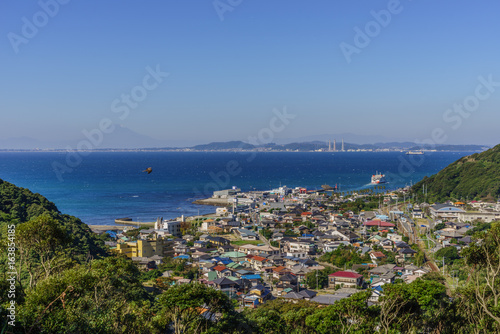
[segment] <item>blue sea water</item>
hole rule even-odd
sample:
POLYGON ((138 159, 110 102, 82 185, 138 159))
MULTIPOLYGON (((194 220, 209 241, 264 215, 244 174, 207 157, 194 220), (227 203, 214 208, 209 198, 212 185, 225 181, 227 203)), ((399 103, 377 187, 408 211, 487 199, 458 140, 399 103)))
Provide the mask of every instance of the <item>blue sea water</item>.
POLYGON ((473 152, 435 152, 412 156, 397 152, 266 152, 259 153, 241 152, 93 152, 77 161, 70 160, 65 152, 0 152, 0 178, 43 195, 55 203, 61 212, 76 216, 89 224, 113 224, 115 218, 129 217, 139 221, 154 221, 157 217, 172 218, 214 212, 214 207, 191 204, 194 200, 211 196, 213 191, 237 186, 244 190, 266 190, 285 185, 291 187, 300 186, 316 189, 325 184, 338 185, 341 191, 369 188, 371 175, 377 171, 386 174, 388 178, 387 189, 394 189, 417 182, 424 177, 434 174, 452 162, 473 152), (54 171, 54 165, 68 167, 65 173, 54 171), (151 166, 153 171, 150 175, 142 171, 151 166))

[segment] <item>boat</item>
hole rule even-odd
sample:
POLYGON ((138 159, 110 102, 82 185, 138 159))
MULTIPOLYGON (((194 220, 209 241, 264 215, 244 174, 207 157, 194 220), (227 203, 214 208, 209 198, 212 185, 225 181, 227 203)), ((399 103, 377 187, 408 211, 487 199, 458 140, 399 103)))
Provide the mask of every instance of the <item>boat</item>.
POLYGON ((406 155, 422 155, 425 153, 422 151, 408 151, 407 150, 406 155))
POLYGON ((386 182, 385 175, 383 174, 378 174, 378 172, 375 173, 377 174, 372 175, 371 179, 371 183, 373 184, 377 184, 384 183, 386 182))

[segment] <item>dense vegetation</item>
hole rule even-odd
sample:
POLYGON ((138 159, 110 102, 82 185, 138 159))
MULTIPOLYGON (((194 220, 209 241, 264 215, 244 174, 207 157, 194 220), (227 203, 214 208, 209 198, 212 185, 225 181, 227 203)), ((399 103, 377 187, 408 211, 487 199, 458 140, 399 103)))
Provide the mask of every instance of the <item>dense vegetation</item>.
POLYGON ((363 255, 359 252, 352 246, 347 246, 341 245, 334 251, 323 254, 319 259, 321 261, 330 263, 339 268, 351 268, 355 264, 360 264, 372 262, 368 252, 363 255))
POLYGON ((0 233, 4 233, 4 230, 7 224, 22 225, 35 218, 43 216, 55 222, 64 232, 68 239, 65 245, 65 252, 80 262, 84 261, 89 258, 97 258, 105 255, 104 243, 91 231, 89 227, 76 217, 60 213, 55 204, 49 201, 40 194, 35 194, 27 189, 18 187, 10 183, 0 179, 0 233))
POLYGON ((449 199, 460 200, 471 199, 497 200, 500 195, 500 144, 493 148, 481 153, 477 153, 470 156, 466 156, 451 164, 436 174, 430 177, 426 177, 421 181, 414 185, 412 189, 418 197, 429 202, 441 202, 449 199), (425 186, 427 197, 422 193, 425 186))
MULTIPOLYGON (((142 272, 129 258, 107 255, 101 241, 90 232, 87 226, 76 218, 61 214, 54 205, 41 196, 2 181, 0 185, 0 233, 0 333, 277 333, 500 333, 500 223, 492 223, 490 230, 479 230, 474 237, 483 241, 463 250, 460 255, 470 277, 450 295, 438 273, 429 274, 409 284, 400 283, 383 286, 384 292, 377 304, 367 303, 372 291, 362 291, 325 307, 309 301, 289 302, 280 299, 268 302, 255 309, 242 310, 225 294, 201 284, 171 285, 169 280, 163 281, 158 277, 163 270, 171 270, 176 274, 191 275, 186 263, 168 261, 157 270, 142 272), (12 226, 15 225, 16 261, 14 280, 15 292, 15 326, 8 325, 12 297, 6 293, 11 290, 11 269, 7 257, 12 226), (145 289, 144 281, 156 281, 158 289, 145 289)), ((368 260, 356 254, 352 248, 341 248, 324 256, 326 261, 340 265, 368 260)), ((312 288, 317 281, 320 286, 326 286, 328 274, 334 269, 327 268, 316 275, 308 275, 306 282, 312 288)))

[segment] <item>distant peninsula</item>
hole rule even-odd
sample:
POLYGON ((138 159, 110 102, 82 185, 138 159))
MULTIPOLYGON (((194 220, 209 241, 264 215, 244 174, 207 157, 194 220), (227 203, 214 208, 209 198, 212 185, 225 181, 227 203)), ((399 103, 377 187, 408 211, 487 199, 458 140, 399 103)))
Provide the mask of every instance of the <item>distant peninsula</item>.
MULTIPOLYGON (((321 141, 299 142, 284 144, 271 143, 260 145, 255 145, 241 141, 228 141, 224 142, 216 142, 186 147, 153 147, 131 148, 93 148, 92 151, 230 151, 228 152, 241 151, 280 152, 356 152, 365 151, 369 152, 406 151, 456 151, 481 152, 491 148, 485 145, 437 145, 434 147, 423 147, 411 142, 395 142, 368 144, 340 143, 336 143, 321 141)), ((24 151, 28 152, 32 151, 43 152, 63 152, 68 150, 60 148, 52 148, 14 149, 2 148, 0 151, 24 151)))

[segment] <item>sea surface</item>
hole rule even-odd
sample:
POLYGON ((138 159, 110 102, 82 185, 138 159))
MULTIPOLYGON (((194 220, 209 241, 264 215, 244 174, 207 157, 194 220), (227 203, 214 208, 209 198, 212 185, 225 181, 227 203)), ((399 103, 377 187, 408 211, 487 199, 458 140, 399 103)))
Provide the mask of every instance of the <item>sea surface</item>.
POLYGON ((291 187, 300 186, 318 190, 323 184, 336 185, 343 191, 355 190, 373 187, 370 183, 371 175, 377 171, 386 174, 389 182, 385 185, 387 189, 394 189, 420 181, 425 176, 430 176, 460 158, 475 152, 434 152, 423 155, 407 155, 403 152, 190 152, 92 152, 85 156, 77 156, 62 152, 0 152, 0 178, 19 186, 41 194, 56 204, 61 212, 76 216, 86 223, 102 225, 113 224, 115 218, 128 217, 138 221, 153 221, 158 217, 171 218, 215 212, 214 207, 191 204, 194 200, 212 196, 213 191, 237 186, 243 190, 267 190, 284 185, 291 187), (152 174, 142 171, 152 166, 152 174))

